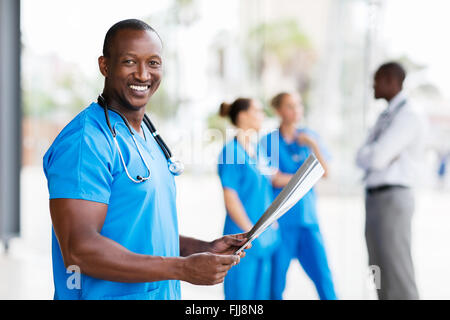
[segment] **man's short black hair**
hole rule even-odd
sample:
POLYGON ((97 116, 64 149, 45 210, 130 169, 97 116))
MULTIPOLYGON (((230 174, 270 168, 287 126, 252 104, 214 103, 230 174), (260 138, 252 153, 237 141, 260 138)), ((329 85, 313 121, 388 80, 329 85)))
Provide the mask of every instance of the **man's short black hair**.
POLYGON ((111 52, 110 51, 111 45, 113 40, 115 36, 120 30, 124 30, 129 29, 134 30, 149 31, 153 32, 161 39, 155 29, 154 29, 145 22, 137 19, 129 19, 118 22, 111 27, 106 34, 103 47, 103 57, 109 57, 111 52))
POLYGON ((400 63, 394 62, 389 62, 382 64, 378 69, 377 73, 385 75, 389 77, 394 78, 398 80, 400 84, 404 84, 403 83, 406 77, 406 72, 402 65, 400 63))

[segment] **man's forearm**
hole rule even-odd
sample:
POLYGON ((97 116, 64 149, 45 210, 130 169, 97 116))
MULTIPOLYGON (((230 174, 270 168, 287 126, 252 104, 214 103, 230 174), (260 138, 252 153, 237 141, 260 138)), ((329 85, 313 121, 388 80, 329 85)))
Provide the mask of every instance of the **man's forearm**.
POLYGON ((66 265, 75 265, 79 267, 82 273, 95 278, 110 281, 130 283, 151 282, 164 280, 183 279, 183 268, 184 258, 178 257, 163 257, 137 254, 130 251, 116 242, 108 238, 99 235, 92 239, 86 239, 82 244, 78 244, 65 259, 66 265))
POLYGON ((197 253, 205 252, 209 252, 211 244, 208 242, 188 237, 182 236, 180 235, 179 240, 180 238, 180 254, 183 258, 184 257, 197 253))

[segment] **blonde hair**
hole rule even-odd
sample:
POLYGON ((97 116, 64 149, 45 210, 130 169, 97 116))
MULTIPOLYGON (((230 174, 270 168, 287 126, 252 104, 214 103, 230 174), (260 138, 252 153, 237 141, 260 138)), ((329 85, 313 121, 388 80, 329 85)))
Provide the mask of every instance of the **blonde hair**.
POLYGON ((276 96, 272 98, 271 102, 271 106, 276 109, 278 109, 280 107, 285 96, 289 95, 291 94, 287 92, 283 92, 276 95, 276 96))

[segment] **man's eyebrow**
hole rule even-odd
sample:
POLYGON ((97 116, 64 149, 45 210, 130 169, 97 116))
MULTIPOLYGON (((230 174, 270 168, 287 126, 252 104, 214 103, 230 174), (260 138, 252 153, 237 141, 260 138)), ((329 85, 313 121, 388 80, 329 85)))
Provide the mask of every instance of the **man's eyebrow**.
POLYGON ((137 55, 131 52, 125 52, 119 55, 123 57, 124 56, 130 56, 137 57, 137 55))
MULTIPOLYGON (((119 56, 121 57, 129 56, 134 57, 138 57, 138 55, 132 52, 126 52, 122 54, 119 56)), ((152 54, 152 55, 148 57, 151 58, 155 58, 162 59, 160 55, 158 54, 152 54)))

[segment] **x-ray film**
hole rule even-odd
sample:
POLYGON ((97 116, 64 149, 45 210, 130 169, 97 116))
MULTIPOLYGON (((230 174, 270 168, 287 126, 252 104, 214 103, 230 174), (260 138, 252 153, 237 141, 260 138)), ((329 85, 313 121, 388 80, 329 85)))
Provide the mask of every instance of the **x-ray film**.
POLYGON ((239 254, 244 249, 247 244, 255 239, 297 203, 317 182, 324 175, 324 170, 320 163, 312 153, 297 171, 286 186, 282 190, 265 212, 249 232, 247 241, 242 247, 235 252, 235 254, 239 254))

